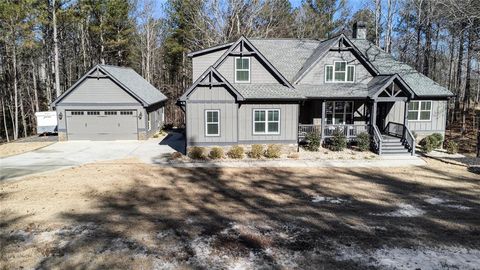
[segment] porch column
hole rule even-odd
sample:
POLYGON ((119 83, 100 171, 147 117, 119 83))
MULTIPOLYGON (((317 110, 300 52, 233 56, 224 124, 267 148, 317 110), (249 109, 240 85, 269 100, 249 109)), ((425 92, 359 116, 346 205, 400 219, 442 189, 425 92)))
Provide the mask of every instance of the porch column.
POLYGON ((406 129, 408 122, 408 101, 409 100, 405 101, 404 112, 404 120, 403 122, 404 126, 402 134, 402 139, 405 139, 406 135, 406 129))
POLYGON ((372 107, 371 118, 371 123, 373 125, 371 126, 376 125, 377 108, 377 102, 375 99, 372 107))
POLYGON ((326 119, 326 105, 325 100, 322 100, 321 102, 322 110, 321 127, 321 139, 320 141, 322 145, 324 141, 324 134, 326 119))

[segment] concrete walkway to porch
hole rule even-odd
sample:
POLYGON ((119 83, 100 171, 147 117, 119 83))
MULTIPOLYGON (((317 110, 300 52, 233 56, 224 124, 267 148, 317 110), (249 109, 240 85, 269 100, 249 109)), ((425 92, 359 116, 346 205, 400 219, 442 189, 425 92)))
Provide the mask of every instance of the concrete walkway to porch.
POLYGON ((426 165, 426 162, 421 158, 417 156, 409 156, 401 155, 397 156, 393 155, 387 156, 380 156, 375 159, 369 160, 305 160, 287 159, 265 160, 234 160, 212 161, 176 161, 156 160, 155 164, 166 167, 181 167, 190 168, 203 167, 207 168, 224 167, 240 168, 249 167, 279 168, 280 167, 318 168, 339 167, 337 168, 348 167, 363 167, 367 168, 382 167, 397 167, 420 166, 426 165))

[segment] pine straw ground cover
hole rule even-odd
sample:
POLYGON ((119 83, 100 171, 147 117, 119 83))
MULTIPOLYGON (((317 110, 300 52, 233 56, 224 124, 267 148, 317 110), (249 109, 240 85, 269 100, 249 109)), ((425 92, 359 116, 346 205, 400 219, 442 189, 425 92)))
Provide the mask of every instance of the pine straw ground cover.
POLYGON ((219 269, 363 269, 391 268, 402 269, 478 269, 480 258, 480 177, 459 166, 449 165, 430 159, 425 167, 392 168, 256 169, 185 169, 161 168, 130 160, 114 162, 90 164, 0 184, 0 267, 7 269, 33 268, 48 269, 188 269, 192 268, 219 269))

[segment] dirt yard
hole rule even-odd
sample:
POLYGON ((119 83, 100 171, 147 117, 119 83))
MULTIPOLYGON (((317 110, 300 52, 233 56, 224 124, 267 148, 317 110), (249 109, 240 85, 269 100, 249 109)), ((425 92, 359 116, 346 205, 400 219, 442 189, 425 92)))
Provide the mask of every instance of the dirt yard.
POLYGON ((49 145, 54 143, 58 140, 56 136, 31 136, 31 137, 20 139, 13 142, 0 144, 0 158, 19 154, 32 151, 49 145))
POLYGON ((0 266, 6 269, 199 269, 469 269, 480 269, 480 175, 471 173, 461 166, 449 165, 430 159, 426 167, 358 169, 169 169, 138 163, 134 159, 110 163, 96 163, 0 184, 0 266))

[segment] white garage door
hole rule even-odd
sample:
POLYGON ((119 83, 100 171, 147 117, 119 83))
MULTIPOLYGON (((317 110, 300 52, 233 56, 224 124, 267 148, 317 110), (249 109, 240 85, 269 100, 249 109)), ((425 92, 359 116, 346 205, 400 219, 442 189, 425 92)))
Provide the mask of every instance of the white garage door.
POLYGON ((137 123, 137 112, 134 110, 73 110, 71 111, 66 111, 67 132, 68 140, 138 140, 137 123))

